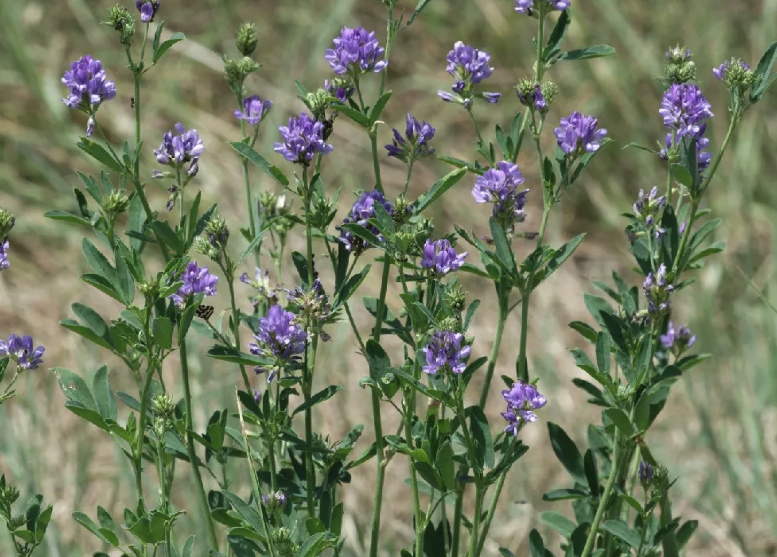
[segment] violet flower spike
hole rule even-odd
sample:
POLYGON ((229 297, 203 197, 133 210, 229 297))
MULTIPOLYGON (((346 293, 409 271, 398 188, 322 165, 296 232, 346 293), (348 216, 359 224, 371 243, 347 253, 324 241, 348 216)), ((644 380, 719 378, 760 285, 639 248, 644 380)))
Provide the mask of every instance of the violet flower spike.
POLYGON ((66 71, 61 81, 69 90, 69 95, 61 100, 69 108, 92 114, 100 104, 115 97, 116 93, 115 82, 107 79, 106 73, 103 69, 100 61, 86 55, 70 65, 70 70, 66 71))
MULTIPOLYGON (((258 341, 248 345, 251 354, 271 357, 276 360, 276 365, 271 369, 272 373, 268 383, 274 375, 274 369, 279 365, 283 365, 293 360, 295 356, 304 352, 307 340, 307 335, 304 329, 297 323, 295 314, 285 310, 279 305, 275 304, 269 308, 267 315, 259 320, 259 333, 253 337, 258 341)), ((254 370, 258 373, 265 371, 261 365, 254 370)))
POLYGON ((601 146, 601 142, 607 134, 607 130, 603 128, 597 130, 598 120, 592 116, 587 116, 575 111, 569 117, 560 119, 560 127, 555 128, 554 132, 559 146, 563 152, 570 156, 579 156, 587 152, 590 153, 596 152, 601 146))
POLYGON ((371 71, 378 73, 385 69, 388 62, 382 59, 385 49, 381 47, 373 32, 368 32, 360 26, 353 28, 344 26, 341 30, 340 35, 333 40, 334 47, 326 51, 324 58, 337 75, 349 73, 356 82, 360 75, 371 71))
POLYGON ((469 109, 475 96, 482 98, 492 104, 497 102, 502 95, 498 93, 486 92, 475 93, 474 87, 492 75, 493 69, 490 65, 490 54, 465 44, 461 41, 457 41, 454 45, 454 49, 448 53, 446 71, 453 77, 455 81, 451 88, 454 94, 443 91, 438 91, 438 95, 443 101, 462 104, 469 109))
POLYGON ((539 5, 543 3, 547 10, 563 11, 572 6, 570 0, 516 0, 516 5, 515 10, 519 13, 531 16, 543 6, 539 5))
POLYGON ((678 136, 699 137, 704 131, 702 127, 705 121, 713 116, 710 104, 696 85, 686 83, 682 84, 673 84, 664 95, 659 112, 663 119, 665 127, 676 130, 678 136))
POLYGON ((170 166, 178 170, 182 169, 186 163, 191 163, 187 173, 189 177, 193 177, 197 172, 199 168, 198 164, 199 158, 204 151, 204 144, 196 129, 187 130, 180 122, 175 125, 175 131, 179 133, 175 136, 172 130, 165 133, 160 147, 154 151, 158 163, 170 166))
MULTIPOLYGON (((371 232, 382 242, 385 240, 378 229, 368 223, 368 219, 375 217, 375 203, 381 204, 390 215, 393 214, 393 207, 390 201, 386 199, 380 191, 374 190, 362 193, 358 200, 354 203, 347 217, 343 220, 343 224, 355 223, 365 228, 371 232)), ((353 252, 360 253, 373 246, 371 244, 348 231, 338 227, 341 233, 339 241, 343 243, 348 251, 353 252)))
POLYGON ((432 155, 435 151, 429 144, 435 135, 436 129, 426 122, 421 123, 409 113, 406 115, 406 128, 404 138, 396 128, 393 128, 394 139, 392 145, 385 145, 388 155, 399 159, 406 163, 424 158, 432 155))
POLYGON ((272 102, 268 100, 263 101, 258 95, 253 95, 243 100, 243 111, 236 109, 234 112, 235 117, 239 120, 243 120, 248 124, 252 126, 257 126, 268 114, 272 106, 272 102))
POLYGON ((6 238, 5 240, 0 242, 0 271, 1 271, 10 267, 10 262, 8 256, 9 246, 9 242, 6 238))
POLYGON ((187 298, 202 294, 206 296, 211 296, 216 294, 216 283, 219 281, 217 276, 209 273, 208 267, 199 267, 195 261, 190 261, 186 267, 176 279, 184 282, 176 293, 170 296, 170 297, 176 305, 181 306, 185 304, 187 298))
POLYGON ((524 209, 529 189, 519 191, 516 187, 526 181, 517 165, 508 161, 502 161, 482 175, 478 177, 472 191, 472 195, 477 203, 493 203, 493 216, 503 222, 510 225, 524 221, 526 216, 524 209))
POLYGON ((293 163, 300 164, 307 166, 317 153, 326 154, 333 150, 332 146, 324 142, 324 124, 313 119, 308 114, 303 112, 297 117, 289 117, 288 126, 280 126, 279 131, 283 141, 274 143, 274 150, 283 155, 285 159, 293 163))
POLYGON ((508 425, 504 429, 505 432, 511 432, 516 437, 522 426, 526 423, 536 422, 539 419, 533 411, 543 407, 547 404, 547 400, 533 385, 520 381, 516 381, 509 390, 503 390, 502 395, 507 403, 507 411, 501 415, 508 421, 508 425))
POLYGON ((466 358, 470 355, 471 349, 469 345, 463 344, 464 338, 462 334, 449 331, 438 331, 434 333, 429 344, 422 350, 426 357, 426 364, 421 368, 425 373, 435 375, 441 370, 448 369, 455 374, 460 374, 464 372, 466 368, 466 358))
POLYGON ((445 239, 441 239, 434 242, 426 241, 423 250, 424 255, 421 261, 422 268, 430 269, 439 277, 443 276, 452 271, 456 271, 464 264, 467 252, 457 255, 449 240, 445 239))
POLYGON ((37 369, 40 364, 43 363, 42 356, 45 351, 45 347, 39 346, 33 349, 33 341, 30 335, 19 336, 11 333, 7 342, 4 340, 0 340, 0 356, 5 356, 9 357, 15 361, 18 367, 24 370, 32 370, 37 369))

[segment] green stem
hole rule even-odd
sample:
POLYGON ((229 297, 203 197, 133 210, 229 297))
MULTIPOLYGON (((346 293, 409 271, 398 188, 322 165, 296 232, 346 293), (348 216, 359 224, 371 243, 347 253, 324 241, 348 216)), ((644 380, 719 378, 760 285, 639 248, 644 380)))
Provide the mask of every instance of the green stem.
MULTIPOLYGON (((415 518, 415 556, 423 556, 425 525, 425 521, 421 510, 418 483, 416 470, 413 458, 409 456, 408 459, 415 518)), ((413 390, 408 402, 409 406, 405 419, 405 429, 406 441, 412 448, 412 440, 411 421, 412 417, 415 413, 415 390, 413 390)))
MULTIPOLYGON (((475 131, 477 136, 479 146, 484 146, 485 144, 483 140, 480 132, 479 127, 472 111, 471 107, 467 108, 467 112, 473 125, 475 131)), ((491 165, 494 162, 490 160, 488 161, 491 165)))
POLYGON ((461 518, 463 510, 463 485, 458 491, 454 507, 453 528, 451 546, 451 557, 458 557, 460 542, 461 518))
POLYGON ((498 308, 497 327, 491 352, 489 358, 488 365, 479 402, 479 407, 484 408, 487 400, 497 361, 503 333, 507 317, 507 299, 500 284, 497 288, 498 304, 498 308))
POLYGON ((180 344, 180 354, 182 377, 184 389, 185 417, 187 451, 188 457, 191 465, 200 506, 206 522, 208 539, 211 549, 218 549, 218 543, 214 524, 211 516, 206 494, 199 468, 198 459, 195 451, 194 440, 190 432, 193 431, 193 416, 186 344, 185 338, 180 344))
POLYGON ((403 192, 403 194, 407 194, 408 189, 412 173, 414 163, 416 158, 412 157, 411 157, 409 162, 408 165, 408 169, 407 173, 404 187, 403 192))
MULTIPOLYGON (((394 35, 392 31, 393 13, 393 6, 387 6, 387 38, 384 57, 384 59, 388 64, 394 35)), ((387 69, 388 65, 383 71, 381 75, 381 80, 379 96, 383 95, 385 91, 387 69)))
POLYGON ((377 137, 377 129, 369 130, 369 135, 371 143, 372 155, 375 178, 375 187, 378 191, 383 192, 383 187, 381 179, 381 175, 378 152, 377 137))
POLYGON ((589 557, 592 551, 598 533, 599 525, 606 510, 610 495, 616 482, 618 475, 619 453, 620 449, 619 444, 619 431, 616 430, 613 443, 613 457, 610 476, 608 480, 601 498, 588 536, 581 557, 589 557))
MULTIPOLYGON (((377 557, 378 549, 382 502, 386 465, 384 461, 385 455, 380 406, 380 396, 372 389, 372 401, 373 421, 376 439, 376 448, 377 472, 371 529, 370 552, 369 557, 377 557)), ((391 261, 388 253, 384 251, 384 259, 382 279, 377 308, 376 323, 373 332, 373 338, 376 342, 380 340, 383 318, 383 314, 385 310, 385 301, 390 273, 391 261)))
MULTIPOLYGON (((170 515, 170 509, 168 506, 168 496, 167 483, 165 480, 165 469, 163 456, 164 440, 157 439, 157 460, 158 474, 160 486, 160 490, 161 507, 166 514, 170 515)), ((172 555, 171 546, 171 530, 169 525, 165 525, 165 554, 168 556, 172 555)))
POLYGON ((542 79, 544 71, 544 66, 542 56, 544 48, 544 37, 545 15, 544 5, 539 8, 540 12, 539 17, 537 45, 536 67, 535 68, 536 83, 540 83, 542 79))
POLYGON ((489 529, 493 519, 499 498, 505 482, 508 470, 501 473, 498 479, 488 512, 483 525, 482 532, 477 547, 477 551, 476 555, 480 555, 482 553, 489 529))
MULTIPOLYGON (((236 300, 234 288, 234 273, 228 273, 227 281, 230 297, 233 326, 233 333, 236 349, 240 351, 241 345, 239 329, 240 323, 240 318, 239 311, 236 304, 236 300)), ((251 386, 244 365, 240 364, 239 366, 246 389, 247 394, 252 394, 251 386)))
POLYGON ((146 417, 148 406, 148 397, 154 373, 154 366, 153 361, 150 361, 146 373, 146 377, 141 395, 141 404, 136 441, 135 442, 135 478, 139 499, 143 500, 142 476, 143 450, 146 422, 146 417))
MULTIPOLYGON (((475 477, 475 507, 472 525, 468 556, 473 557, 477 555, 476 551, 477 547, 480 527, 480 516, 482 512, 482 472, 476 469, 473 469, 475 477)), ((463 405, 463 393, 457 393, 457 411, 459 420, 465 440, 465 444, 470 461, 474 464, 476 461, 476 451, 466 421, 465 411, 463 405)))
POLYGON ((521 122, 521 126, 519 130, 517 142, 519 144, 515 146, 515 151, 512 157, 512 162, 514 165, 517 161, 519 154, 519 150, 518 146, 522 144, 522 139, 525 133, 526 128, 530 113, 530 109, 527 107, 524 112, 524 114, 521 122))

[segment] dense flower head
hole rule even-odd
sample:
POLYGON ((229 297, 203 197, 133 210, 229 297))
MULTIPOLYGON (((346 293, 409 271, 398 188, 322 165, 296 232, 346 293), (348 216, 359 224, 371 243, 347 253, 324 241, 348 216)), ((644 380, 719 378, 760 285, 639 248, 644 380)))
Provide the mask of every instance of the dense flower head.
POLYGON ((583 115, 579 112, 575 111, 569 117, 560 119, 560 126, 554 130, 558 145, 565 154, 575 156, 581 155, 586 152, 591 153, 596 152, 601 146, 601 142, 607 134, 607 130, 603 128, 597 130, 598 120, 592 116, 583 115))
POLYGON ((106 73, 103 69, 100 61, 86 55, 70 65, 70 70, 66 71, 61 81, 69 90, 69 95, 61 101, 71 109, 76 109, 91 113, 103 102, 114 98, 116 94, 115 82, 107 79, 106 73))
POLYGON ((10 262, 8 258, 9 242, 6 238, 5 240, 0 240, 0 271, 6 269, 10 266, 10 262))
POLYGON ((638 476, 643 486, 647 486, 651 484, 653 480, 654 474, 654 470, 653 466, 646 461, 642 460, 639 464, 638 469, 638 476))
POLYGON ((664 81, 668 86, 672 84, 682 84, 696 79, 696 67, 695 63, 692 59, 691 50, 679 45, 666 50, 665 57, 667 61, 664 67, 664 81))
POLYGON ((140 0, 136 0, 136 7, 141 15, 141 22, 146 23, 152 22, 154 17, 158 11, 160 7, 160 0, 152 0, 148 1, 140 0))
POLYGON ((518 191, 517 185, 522 184, 525 180, 517 165, 507 161, 498 162, 496 167, 488 170, 483 175, 478 177, 472 191, 472 195, 477 203, 494 203, 493 217, 505 220, 511 223, 519 223, 524 221, 526 215, 524 210, 528 189, 518 191))
POLYGON ((421 261, 421 266, 427 269, 431 269, 436 275, 441 276, 445 275, 452 271, 457 271, 464 263, 467 253, 457 254, 448 239, 441 239, 433 242, 427 240, 423 249, 423 257, 421 261))
POLYGON ((269 271, 265 270, 264 273, 259 267, 255 267, 254 277, 253 279, 245 272, 239 277, 240 281, 252 287, 257 290, 257 296, 250 298, 255 307, 262 301, 273 303, 277 301, 277 297, 276 288, 272 286, 270 279, 269 271))
POLYGON ((417 160, 432 155, 435 151, 429 144, 435 135, 436 129, 426 122, 418 123, 420 122, 408 112, 406 119, 405 137, 394 127, 393 132, 394 139, 392 145, 384 145, 389 155, 397 158, 407 163, 412 160, 417 160))
POLYGON ((334 48, 326 50, 325 58, 336 74, 340 75, 350 73, 355 79, 361 74, 371 71, 380 72, 384 70, 387 65, 387 61, 382 59, 385 51, 380 45, 373 32, 368 32, 360 26, 353 28, 343 26, 340 35, 333 40, 334 48))
POLYGON ((0 340, 0 356, 6 356, 11 358, 16 362, 18 367, 25 370, 34 370, 43 362, 42 357, 45 350, 44 346, 33 347, 33 341, 30 335, 19 336, 12 333, 7 340, 0 340))
POLYGON ((676 330, 674 323, 670 321, 668 325, 666 334, 660 336, 660 341, 663 347, 677 355, 682 353, 693 346, 698 338, 685 326, 679 326, 676 330))
POLYGON ((313 283, 312 287, 309 289, 299 286, 293 289, 286 289, 285 292, 289 303, 297 306, 299 315, 309 324, 309 330, 313 333, 318 333, 323 341, 330 341, 330 336, 322 330, 324 323, 329 319, 332 314, 332 308, 329 302, 329 298, 324 291, 322 283, 316 278, 313 283))
POLYGON ((648 313, 652 316, 656 316, 664 313, 668 311, 670 307, 670 295, 674 290, 674 286, 668 283, 666 266, 662 263, 655 273, 650 272, 643 283, 643 291, 648 303, 648 313))
POLYGON ((438 95, 447 102, 458 102, 470 108, 473 96, 477 96, 491 103, 496 103, 501 98, 501 93, 474 93, 473 86, 478 84, 492 75, 494 69, 489 66, 490 60, 490 54, 465 44, 461 41, 457 41, 454 45, 454 49, 448 53, 446 71, 456 80, 452 87, 453 94, 443 91, 438 91, 438 95))
POLYGON ((439 330, 433 334, 430 343, 422 349, 426 357, 426 364, 421 369, 428 374, 436 374, 441 370, 449 370, 455 374, 460 374, 464 372, 466 368, 466 359, 470 354, 471 350, 470 346, 465 343, 463 335, 461 333, 439 330))
MULTIPOLYGON (((365 228, 377 236, 380 241, 385 240, 377 228, 368 223, 368 219, 375 217, 375 204, 377 203, 382 205, 390 215, 393 214, 393 208, 391 202, 384 197, 383 193, 377 190, 362 193, 352 207, 347 217, 343 220, 343 224, 355 223, 365 228)), ((340 228, 341 234, 339 239, 349 251, 358 253, 372 246, 368 242, 346 230, 340 228)))
POLYGON ((303 112, 297 117, 290 117, 287 126, 281 126, 279 130, 282 141, 274 144, 274 150, 283 155, 286 160, 297 164, 308 165, 316 153, 326 154, 332 151, 334 147, 324 142, 324 124, 313 119, 308 114, 303 112))
POLYGON ((502 395, 507 404, 507 411, 501 415, 508 421, 508 425, 504 429, 505 432, 511 432, 516 436, 523 424, 535 422, 538 418, 533 411, 543 407, 547 404, 546 398, 532 385, 519 380, 515 382, 509 390, 503 390, 502 395))
MULTIPOLYGON (((253 337, 259 342, 249 344, 250 354, 269 356, 279 360, 281 364, 288 362, 295 356, 305 351, 307 338, 306 331, 297 323, 296 314, 285 310, 279 305, 275 304, 269 308, 267 315, 259 320, 259 333, 253 337)), ((259 365, 254 371, 261 373, 264 369, 259 365)))
POLYGON ((520 13, 529 15, 530 16, 544 7, 548 11, 552 10, 563 11, 571 6, 571 0, 516 0, 516 6, 515 10, 520 13))
POLYGON ((671 85, 664 95, 659 112, 663 118, 664 123, 666 127, 676 131, 677 135, 684 136, 697 137, 703 133, 702 126, 707 119, 713 116, 710 104, 696 85, 688 83, 671 85))
POLYGON ((171 166, 177 169, 181 169, 186 163, 190 164, 188 172, 189 176, 194 176, 198 170, 198 164, 199 158, 204 151, 204 144, 196 129, 187 130, 181 123, 176 123, 175 128, 176 134, 171 130, 165 133, 159 148, 154 151, 157 161, 161 164, 171 166))
POLYGON ((185 268, 176 279, 184 282, 183 284, 175 294, 171 295, 171 298, 176 305, 183 305, 188 297, 204 294, 206 296, 211 296, 216 294, 216 283, 219 281, 217 276, 209 273, 208 267, 199 267, 195 261, 190 261, 185 268))
POLYGON ((725 84, 728 89, 736 96, 740 96, 752 85, 757 81, 756 75, 747 63, 740 59, 736 58, 731 58, 712 70, 714 76, 725 84))
POLYGON ((268 100, 263 100, 257 95, 253 95, 243 100, 243 111, 236 109, 234 112, 235 117, 239 120, 245 120, 250 126, 257 126, 268 114, 272 106, 272 102, 268 100))

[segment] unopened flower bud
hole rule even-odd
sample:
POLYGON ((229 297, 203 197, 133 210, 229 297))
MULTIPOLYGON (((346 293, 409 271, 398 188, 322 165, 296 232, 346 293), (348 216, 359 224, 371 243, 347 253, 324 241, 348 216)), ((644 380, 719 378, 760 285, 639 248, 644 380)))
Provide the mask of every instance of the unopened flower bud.
POLYGON ((151 405, 152 412, 155 416, 169 419, 173 417, 175 409, 175 405, 173 402, 173 396, 170 394, 160 394, 152 398, 152 407, 151 405))
POLYGON ((466 293, 458 282, 452 284, 448 291, 445 294, 444 299, 447 305, 455 312, 460 313, 463 311, 466 305, 466 293))
POLYGON ((213 216, 206 225, 205 229, 205 233, 211 246, 220 251, 226 248, 229 237, 229 231, 224 219, 218 216, 213 216))
POLYGON ((8 530, 12 532, 18 529, 22 526, 27 522, 25 515, 18 515, 8 520, 7 524, 8 530))
POLYGON ((248 75, 259 70, 261 68, 261 64, 249 57, 245 56, 239 63, 239 69, 243 79, 248 75))
POLYGON ((434 231, 434 226, 431 220, 426 218, 422 218, 417 224, 416 233, 416 238, 419 244, 422 245, 430 238, 434 231))
POLYGON ((135 31, 135 22, 133 17, 127 8, 118 5, 109 8, 108 17, 104 24, 111 27, 115 30, 120 32, 120 43, 126 46, 130 45, 135 31))
POLYGON ((664 75, 665 81, 669 84, 681 84, 696 79, 696 66, 691 58, 691 50, 681 46, 677 46, 666 51, 665 55, 667 62, 664 69, 664 75))
POLYGON ((19 493, 18 489, 13 485, 9 484, 0 491, 0 500, 4 501, 8 506, 12 505, 19 497, 19 493))
POLYGON ((398 196, 395 202, 392 217, 397 226, 407 223, 412 215, 413 209, 413 204, 404 193, 398 196))
POLYGON ((638 469, 638 476, 640 481, 644 488, 648 487, 652 483, 654 474, 654 469, 648 462, 643 460, 644 461, 640 461, 638 469))
POLYGON ((7 209, 0 207, 0 240, 7 238, 15 224, 15 215, 7 209))
POLYGON ((142 294, 148 298, 155 299, 158 295, 160 286, 159 279, 155 278, 142 283, 138 287, 142 294))
POLYGON ((219 250, 215 248, 209 241, 209 240, 201 236, 199 236, 194 239, 193 246, 196 252, 206 256, 212 260, 217 260, 219 256, 219 250))
POLYGON ((243 23, 239 29, 237 34, 236 41, 237 50, 245 57, 250 57, 255 51, 257 47, 258 41, 255 25, 252 23, 243 23))
POLYGON ((452 332, 457 333, 461 332, 461 325, 460 320, 454 317, 446 317, 439 322, 438 330, 444 331, 448 331, 452 332))
POLYGON ((330 101, 330 94, 324 89, 318 89, 317 91, 308 93, 305 99, 305 103, 317 121, 323 121, 326 119, 325 114, 326 109, 329 105, 330 101))
POLYGON ((129 198, 122 192, 112 192, 112 194, 104 199, 102 207, 107 216, 112 219, 118 215, 126 211, 129 205, 129 198))

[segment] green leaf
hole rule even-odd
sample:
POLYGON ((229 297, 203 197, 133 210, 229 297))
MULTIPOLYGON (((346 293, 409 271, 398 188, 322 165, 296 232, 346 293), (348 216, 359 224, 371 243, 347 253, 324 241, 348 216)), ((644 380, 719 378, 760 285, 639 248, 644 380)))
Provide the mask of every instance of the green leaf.
POLYGON ((121 174, 125 172, 125 170, 120 162, 115 159, 111 154, 100 145, 91 141, 86 138, 81 138, 80 142, 77 145, 80 149, 88 155, 109 168, 114 171, 121 174))
POLYGON ((488 468, 493 468, 495 464, 495 455, 493 438, 491 437, 490 428, 486 417, 482 409, 478 406, 470 406, 466 412, 470 418, 470 427, 477 454, 478 464, 481 468, 485 464, 488 468))
POLYGON ((541 518, 542 522, 544 523, 554 530, 561 534, 565 539, 570 539, 577 525, 572 521, 566 517, 554 511, 546 511, 542 513, 541 518))
POLYGON ((574 480, 582 484, 587 483, 584 467, 583 458, 575 444, 562 428, 554 423, 548 422, 548 429, 553 451, 561 463, 570 474, 574 480))
POLYGON ((251 147, 243 142, 230 142, 229 145, 243 157, 261 169, 269 176, 284 186, 289 186, 289 180, 278 167, 271 164, 251 147))
POLYGON ((295 557, 317 557, 329 544, 326 538, 327 536, 327 532, 320 532, 308 537, 297 552, 295 557))
POLYGON ((428 192, 419 197, 414 205, 416 214, 419 214, 439 198, 459 181, 467 172, 467 168, 460 168, 451 172, 436 182, 428 192))
POLYGON ((220 360, 241 365, 255 366, 260 365, 267 365, 272 362, 265 358, 241 352, 233 348, 220 345, 215 345, 208 350, 207 355, 215 359, 220 360))
POLYGON ((344 303, 355 293, 366 278, 371 268, 371 264, 367 264, 360 272, 350 277, 344 284, 339 292, 337 292, 335 299, 335 307, 337 307, 344 303))
POLYGON ((252 240, 248 246, 241 255, 238 261, 238 264, 243 262, 248 256, 255 252, 264 235, 265 229, 257 233, 256 237, 252 240))
POLYGON ((639 399, 635 407, 634 415, 637 428, 641 431, 646 430, 649 424, 650 416, 650 396, 649 389, 645 389, 639 399))
POLYGON ((390 90, 384 93, 376 102, 372 109, 370 114, 369 121, 370 127, 374 126, 380 117, 382 112, 392 95, 392 91, 390 90))
POLYGON ((187 540, 182 550, 181 557, 191 557, 195 540, 195 536, 191 535, 187 540))
POLYGON ((596 347, 596 351, 597 365, 600 372, 609 376, 610 372, 611 344, 610 346, 610 337, 604 332, 600 332, 597 336, 596 347))
POLYGON ((630 438, 634 432, 630 419, 622 410, 615 408, 607 408, 605 413, 612 423, 626 435, 630 438))
POLYGON ((357 110, 348 106, 340 104, 332 104, 331 108, 336 111, 342 113, 361 127, 368 129, 371 127, 370 119, 365 115, 357 110))
POLYGON ((38 544, 42 542, 51 519, 53 511, 53 507, 49 504, 40 514, 37 519, 35 523, 35 540, 38 544))
POLYGON ((567 33, 571 20, 570 10, 564 10, 559 17, 552 31, 547 43, 543 51, 543 61, 548 62, 556 55, 560 52, 560 46, 567 33))
POLYGON ((348 231, 366 241, 371 246, 383 249, 384 247, 384 242, 382 242, 370 231, 366 228, 356 223, 349 223, 341 225, 341 229, 348 231))
POLYGON ((53 368, 52 371, 57 378, 63 392, 68 400, 76 402, 86 409, 99 413, 99 410, 86 382, 77 374, 69 370, 62 368, 53 368))
POLYGON ((79 303, 74 303, 71 307, 73 311, 83 324, 84 323, 97 339, 96 343, 107 348, 112 350, 112 340, 109 333, 109 327, 100 315, 91 308, 79 303))
POLYGON ((331 385, 317 393, 297 407, 291 415, 295 415, 306 410, 331 398, 344 387, 337 385, 331 385))
POLYGON ((449 440, 445 440, 437 451, 435 462, 441 477, 443 484, 447 490, 453 490, 455 477, 454 472, 454 464, 453 459, 454 453, 449 440))
POLYGON ((563 60, 570 61, 590 59, 608 56, 615 53, 615 49, 608 45, 597 45, 586 48, 565 52, 560 55, 559 60, 563 60))
POLYGON ((151 227, 158 241, 168 247, 177 255, 183 255, 186 250, 184 243, 166 221, 162 221, 156 220, 151 223, 151 227))
POLYGON ((495 218, 491 217, 489 220, 490 229, 493 238, 497 256, 504 266, 512 273, 516 273, 516 265, 511 247, 508 241, 503 228, 495 218))
POLYGON ((621 520, 607 520, 603 525, 603 529, 625 542, 630 546, 635 549, 640 546, 640 537, 638 533, 630 528, 626 523, 621 520))
POLYGON ((773 42, 765 52, 761 58, 755 72, 755 77, 761 80, 751 89, 750 98, 750 102, 754 103, 760 100, 760 99, 774 80, 768 78, 773 66, 777 60, 777 42, 773 42))
POLYGON ((689 520, 682 525, 677 531, 675 535, 676 540, 680 549, 684 546, 693 534, 699 525, 698 521, 694 520, 689 520))
POLYGON ((73 519, 80 524, 98 538, 108 544, 118 546, 118 543, 114 544, 112 542, 93 521, 88 515, 80 512, 74 512, 72 515, 73 519))
POLYGON ((578 489, 555 489, 543 495, 543 500, 546 501, 574 500, 590 496, 588 492, 578 489))
POLYGON ((672 164, 671 169, 671 173, 672 177, 688 189, 692 189, 694 186, 694 182, 692 177, 688 169, 683 166, 679 164, 672 164))
POLYGON ((176 32, 167 40, 162 43, 158 48, 153 51, 153 59, 152 57, 153 64, 156 64, 172 46, 181 41, 185 40, 186 38, 184 34, 180 32, 176 32))
POLYGON ((155 342, 162 348, 168 350, 172 348, 173 326, 171 321, 168 317, 160 316, 153 319, 152 329, 155 342))
POLYGON ((228 499, 230 503, 245 521, 261 536, 266 537, 266 533, 263 526, 262 518, 258 511, 246 503, 236 495, 223 489, 222 494, 228 499))
POLYGON ((107 280, 114 290, 117 290, 118 277, 115 269, 101 252, 85 237, 82 243, 82 249, 87 261, 97 275, 107 280))
POLYGON ((65 222, 72 224, 91 226, 91 222, 87 219, 78 216, 68 212, 59 210, 52 210, 47 212, 43 215, 47 218, 54 220, 65 222))
POLYGON ((427 6, 431 0, 419 0, 413 13, 407 23, 407 26, 410 26, 421 13, 427 6))
POLYGON ((384 236, 388 237, 395 232, 395 225, 391 216, 382 204, 377 203, 372 206, 375 213, 375 220, 379 223, 377 227, 384 236))
POLYGON ((107 420, 117 421, 118 412, 114 397, 109 384, 109 371, 107 366, 103 365, 97 371, 93 380, 94 399, 100 415, 107 420))

